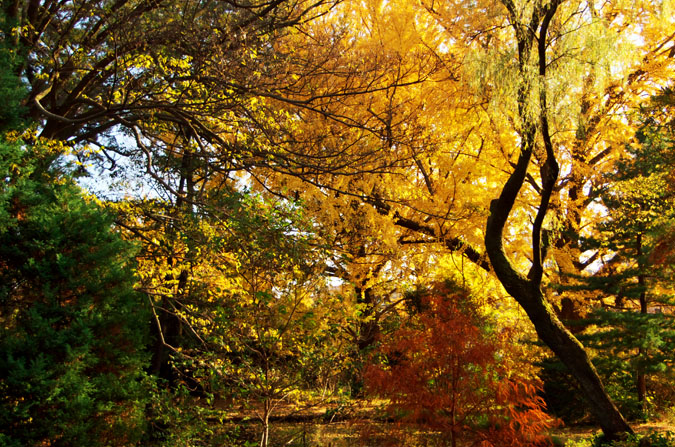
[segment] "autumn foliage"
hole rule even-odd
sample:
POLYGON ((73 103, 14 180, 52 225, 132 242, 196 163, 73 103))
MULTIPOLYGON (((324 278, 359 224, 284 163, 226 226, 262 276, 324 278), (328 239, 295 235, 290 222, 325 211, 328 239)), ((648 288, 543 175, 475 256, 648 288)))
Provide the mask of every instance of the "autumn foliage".
POLYGON ((546 444, 547 419, 531 353, 534 335, 555 354, 571 380, 561 390, 558 366, 548 371, 545 394, 551 412, 593 417, 609 441, 634 434, 621 412, 636 400, 640 416, 675 405, 671 371, 675 352, 675 24, 674 1, 504 0, 6 0, 0 8, 0 306, 0 447, 47 445, 240 446, 299 445, 299 435, 285 433, 302 420, 302 445, 331 445, 306 438, 310 430, 323 437, 323 425, 303 422, 325 407, 327 420, 356 418, 351 404, 360 403, 362 373, 372 394, 384 397, 400 445, 507 446, 546 444), (407 302, 402 294, 413 281, 431 287, 407 302), (462 290, 496 298, 489 312, 462 290), (429 282, 438 277, 461 278, 463 288, 429 282), (527 334, 508 328, 520 317, 529 324, 527 334), (260 429, 249 427, 256 411, 260 429))
POLYGON ((410 323, 396 330, 380 344, 375 361, 366 369, 365 378, 369 392, 388 399, 387 411, 401 429, 411 427, 428 429, 440 433, 444 444, 454 446, 458 443, 480 446, 525 446, 550 444, 544 433, 553 423, 545 412, 543 400, 538 396, 540 384, 536 378, 519 376, 507 344, 512 332, 485 325, 485 319, 465 293, 454 291, 444 284, 424 294, 421 300, 420 312, 413 316, 410 323))

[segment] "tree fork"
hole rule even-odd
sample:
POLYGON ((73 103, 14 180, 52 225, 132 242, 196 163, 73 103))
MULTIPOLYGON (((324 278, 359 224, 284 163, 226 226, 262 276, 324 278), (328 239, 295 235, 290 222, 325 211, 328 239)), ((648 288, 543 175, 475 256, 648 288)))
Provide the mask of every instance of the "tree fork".
POLYGON ((541 275, 528 275, 535 277, 528 278, 517 272, 505 254, 503 246, 503 231, 516 197, 523 183, 531 155, 534 134, 532 132, 528 145, 522 151, 516 168, 506 183, 499 198, 492 201, 486 229, 485 244, 494 271, 507 292, 514 298, 525 311, 532 322, 539 337, 560 359, 576 379, 588 400, 590 410, 597 420, 607 439, 616 439, 633 432, 606 392, 602 383, 583 346, 561 322, 541 291, 541 275))
POLYGON ((540 118, 539 126, 546 153, 546 159, 541 169, 541 181, 540 202, 533 226, 532 235, 533 262, 527 277, 516 270, 506 255, 503 245, 503 232, 518 195, 524 183, 535 145, 538 132, 537 124, 532 119, 527 102, 534 82, 525 76, 518 92, 518 110, 522 121, 520 155, 513 171, 502 188, 500 196, 492 201, 486 227, 485 240, 486 250, 494 271, 507 292, 514 298, 525 311, 532 322, 539 337, 558 357, 572 374, 585 394, 591 412, 598 422, 607 440, 618 439, 633 432, 607 393, 583 346, 561 322, 546 299, 541 289, 544 262, 541 247, 541 232, 543 221, 550 205, 551 196, 557 180, 558 168, 548 124, 545 81, 546 77, 546 39, 549 26, 562 0, 554 0, 550 3, 533 11, 530 25, 520 23, 515 6, 511 0, 501 0, 509 13, 518 44, 518 57, 521 72, 525 74, 535 40, 538 70, 540 118))

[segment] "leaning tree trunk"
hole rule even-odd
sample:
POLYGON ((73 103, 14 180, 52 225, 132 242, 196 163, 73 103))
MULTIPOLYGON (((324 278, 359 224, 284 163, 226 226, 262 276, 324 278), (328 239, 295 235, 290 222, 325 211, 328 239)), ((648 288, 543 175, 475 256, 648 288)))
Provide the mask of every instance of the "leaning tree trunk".
MULTIPOLYGON (((515 170, 505 185, 499 198, 492 202, 486 229, 485 243, 487 252, 496 275, 506 290, 523 308, 532 322, 539 337, 560 359, 577 381, 587 400, 591 411, 608 439, 620 438, 624 434, 633 432, 606 392, 600 379, 583 346, 559 320, 550 304, 546 300, 541 289, 542 268, 540 256, 535 256, 537 263, 532 266, 530 273, 527 277, 517 272, 507 257, 503 247, 503 233, 506 222, 524 178, 532 151, 531 146, 522 152, 515 170)), ((538 214, 546 213, 543 202, 538 214)), ((538 241, 533 244, 535 249, 539 250, 538 241)))
POLYGON ((488 252, 498 277, 509 294, 514 297, 527 314, 534 326, 539 337, 558 357, 576 380, 585 397, 590 410, 602 429, 607 439, 618 439, 627 433, 633 432, 606 392, 600 379, 583 346, 562 323, 546 300, 541 290, 540 284, 517 273, 505 256, 501 245, 501 232, 498 236, 499 240, 494 239, 494 228, 488 225, 489 230, 486 243, 491 240, 488 252))
POLYGON ((577 381, 587 400, 589 408, 601 427, 607 439, 619 438, 633 432, 608 395, 583 346, 561 322, 542 292, 543 262, 545 250, 541 245, 542 227, 557 179, 559 170, 549 129, 546 92, 546 52, 548 41, 548 28, 562 0, 554 0, 543 7, 534 11, 529 24, 520 23, 518 12, 512 0, 501 0, 508 11, 518 44, 518 60, 523 78, 517 97, 522 127, 520 131, 520 155, 513 172, 506 182, 499 197, 492 201, 486 227, 485 241, 487 253, 495 273, 507 292, 520 304, 532 322, 540 339, 557 355, 577 381), (542 184, 539 207, 532 226, 532 265, 527 276, 517 271, 506 255, 503 245, 503 235, 506 224, 520 190, 524 183, 538 134, 540 135, 546 152, 546 159, 540 170, 542 184), (533 119, 532 107, 528 102, 537 88, 539 93, 539 120, 533 119), (534 80, 528 76, 530 62, 533 55, 538 66, 538 79, 534 80))

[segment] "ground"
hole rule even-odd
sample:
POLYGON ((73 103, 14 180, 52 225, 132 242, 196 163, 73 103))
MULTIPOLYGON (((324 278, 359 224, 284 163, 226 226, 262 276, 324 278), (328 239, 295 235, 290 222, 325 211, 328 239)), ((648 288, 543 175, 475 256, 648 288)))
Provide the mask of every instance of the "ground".
MULTIPOLYGON (((370 401, 353 401, 348 405, 332 402, 326 402, 303 409, 287 405, 281 405, 276 412, 272 422, 271 446, 306 447, 384 447, 391 444, 391 440, 381 434, 390 432, 390 426, 381 419, 377 404, 370 401)), ((553 429, 550 433, 570 447, 589 447, 594 436, 601 433, 597 426, 566 426, 553 429)), ((647 423, 633 423, 632 427, 639 434, 675 432, 675 410, 670 413, 647 423)), ((235 412, 227 412, 229 424, 247 425, 247 434, 254 440, 258 428, 254 409, 240 409, 235 412)), ((408 447, 437 445, 433 439, 433 434, 417 432, 408 434, 404 444, 408 447)))

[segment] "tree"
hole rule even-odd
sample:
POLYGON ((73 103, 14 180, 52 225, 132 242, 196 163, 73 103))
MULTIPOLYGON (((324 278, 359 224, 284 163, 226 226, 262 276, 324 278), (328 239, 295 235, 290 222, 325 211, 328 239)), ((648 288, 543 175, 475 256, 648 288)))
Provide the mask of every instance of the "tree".
MULTIPOLYGON (((392 239, 401 243, 433 244, 463 255, 481 268, 494 271, 507 290, 529 314, 539 334, 579 380, 596 417, 609 438, 631 431, 609 398, 583 348, 559 319, 567 303, 589 306, 582 294, 566 293, 548 286, 588 270, 598 255, 583 256, 580 243, 582 228, 599 217, 593 205, 597 189, 604 185, 603 171, 609 168, 635 130, 628 111, 672 76, 673 23, 661 19, 665 5, 645 1, 629 11, 608 3, 599 8, 592 2, 487 1, 469 4, 461 2, 423 2, 415 12, 414 29, 398 26, 397 21, 416 8, 407 2, 368 2, 359 15, 364 32, 358 36, 376 48, 403 49, 405 54, 428 54, 441 66, 420 85, 387 90, 387 101, 367 103, 367 111, 382 119, 381 138, 364 139, 361 144, 368 155, 378 146, 385 158, 391 150, 404 155, 386 169, 359 176, 320 177, 322 172, 313 171, 311 181, 332 202, 334 196, 370 205, 392 224, 386 231, 376 226, 369 239, 392 239), (414 135, 410 140, 386 137, 414 135), (628 38, 627 29, 642 39, 628 38)), ((361 117, 343 102, 329 103, 325 115, 361 117)), ((284 190, 272 182, 264 185, 275 191, 284 190)), ((317 134, 318 120, 308 123, 317 134)))
MULTIPOLYGON (((378 214, 389 217, 390 228, 376 227, 366 239, 435 245, 462 254, 482 269, 494 271, 509 293, 520 303, 532 320, 541 338, 561 357, 580 382, 600 423, 610 438, 630 429, 610 400, 583 348, 562 324, 556 314, 567 300, 576 304, 584 298, 570 293, 561 295, 547 285, 589 268, 594 257, 584 258, 579 246, 580 228, 597 217, 592 206, 595 189, 603 184, 601 172, 618 156, 633 127, 624 112, 668 78, 672 65, 668 57, 673 25, 658 19, 659 4, 643 3, 628 17, 608 3, 600 9, 590 2, 484 2, 468 5, 461 2, 423 2, 418 10, 406 2, 371 2, 363 6, 361 25, 366 31, 359 36, 374 47, 403 50, 403 54, 428 54, 442 68, 432 73, 423 84, 387 90, 387 101, 367 103, 367 111, 382 119, 381 138, 364 139, 361 145, 369 153, 379 146, 384 158, 388 149, 404 155, 386 169, 361 176, 321 177, 315 170, 311 180, 331 202, 334 197, 370 204, 378 214), (397 25, 397 19, 412 13, 417 11, 414 31, 397 25), (644 37, 640 44, 625 37, 621 30, 629 28, 644 37), (566 177, 559 178, 559 161, 566 177)), ((361 117, 344 102, 329 103, 324 115, 361 117)), ((275 192, 293 188, 293 181, 263 183, 275 192)), ((320 123, 307 121, 315 134, 320 123)))
POLYGON ((541 8, 535 8, 529 23, 524 22, 513 4, 508 0, 505 4, 518 42, 518 61, 522 79, 518 92, 518 108, 521 121, 520 142, 520 152, 518 160, 501 193, 491 204, 485 235, 485 245, 495 272, 509 294, 515 298, 527 313, 534 325, 540 338, 552 349, 579 382, 581 388, 591 403, 591 411, 609 439, 632 431, 605 391, 596 371, 582 345, 564 326, 557 317, 542 291, 543 264, 542 227, 558 176, 559 169, 549 127, 546 84, 547 56, 546 38, 560 2, 553 2, 541 8), (503 232, 519 191, 524 184, 539 131, 545 151, 541 168, 541 181, 540 202, 532 228, 532 264, 526 277, 519 273, 507 256, 503 246, 503 232), (528 73, 532 59, 543 82, 537 87, 528 73), (538 115, 532 115, 528 99, 538 91, 539 103, 538 115))
MULTIPOLYGON (((214 380, 214 389, 222 395, 232 397, 254 411, 261 426, 260 447, 267 447, 270 442, 271 417, 278 412, 282 403, 293 412, 301 409, 316 396, 316 386, 321 372, 327 368, 340 373, 334 363, 344 358, 344 348, 338 340, 338 334, 344 321, 340 316, 339 303, 324 291, 317 293, 317 278, 304 278, 296 273, 292 279, 282 272, 276 271, 275 279, 266 286, 260 278, 253 282, 248 282, 240 291, 230 291, 234 302, 226 303, 215 316, 217 326, 208 332, 208 336, 214 343, 210 353, 218 380, 214 380)), ((242 272, 243 278, 249 279, 259 271, 242 272)))
POLYGON ((149 383, 144 371, 147 359, 145 351, 147 308, 133 288, 133 245, 123 241, 111 228, 112 219, 95 204, 87 200, 70 178, 54 169, 35 176, 35 166, 61 148, 39 139, 30 144, 17 140, 4 139, 1 144, 0 230, 0 320, 2 327, 0 334, 0 424, 2 428, 0 443, 11 446, 35 446, 48 444, 57 446, 136 445, 144 433, 144 411, 149 383))
MULTIPOLYGON (((401 247, 432 247, 460 254, 486 271, 493 271, 529 314, 543 339, 561 356, 582 382, 609 437, 628 429, 610 403, 583 351, 553 314, 563 301, 583 302, 583 296, 555 293, 547 284, 580 273, 592 265, 580 252, 580 230, 595 217, 592 192, 603 183, 601 172, 617 157, 633 130, 627 111, 672 75, 673 30, 658 2, 641 2, 629 10, 613 3, 540 1, 401 2, 288 3, 106 3, 9 3, 6 10, 23 25, 15 35, 23 42, 28 56, 21 72, 31 84, 30 111, 41 119, 44 137, 101 145, 119 128, 132 138, 104 153, 132 158, 174 201, 182 216, 195 214, 211 192, 237 183, 233 172, 247 170, 255 186, 291 201, 301 197, 338 203, 316 208, 327 231, 330 227, 331 210, 360 209, 373 225, 353 225, 370 266, 365 273, 404 272, 411 263, 401 247)), ((189 272, 185 268, 167 280, 180 286, 189 272)), ((347 250, 358 263, 361 246, 347 250)), ((354 282, 355 289, 368 290, 369 281, 354 282)))
POLYGON ((614 370, 629 370, 635 384, 629 392, 637 402, 632 410, 645 416, 647 409, 647 374, 663 373, 672 361, 673 336, 675 327, 669 311, 672 305, 672 282, 665 267, 654 265, 653 260, 657 255, 659 241, 672 227, 675 216, 670 168, 672 164, 672 130, 665 126, 658 126, 653 117, 637 134, 634 142, 627 147, 625 159, 618 161, 615 172, 607 174, 612 177, 611 188, 600 192, 599 196, 606 210, 605 220, 597 225, 592 235, 587 238, 585 247, 602 251, 598 272, 587 279, 588 287, 599 293, 601 308, 588 317, 586 323, 599 325, 600 332, 587 335, 590 346, 601 349, 602 355, 597 361, 611 364, 614 370))
MULTIPOLYGON (((461 2, 423 3, 444 30, 445 40, 432 41, 445 61, 463 60, 463 64, 454 72, 458 81, 441 86, 456 93, 452 111, 462 118, 443 127, 457 136, 457 146, 447 145, 424 160, 423 169, 401 173, 412 190, 425 191, 426 204, 398 199, 406 196, 393 186, 381 195, 382 211, 391 215, 394 225, 427 236, 429 242, 443 243, 450 250, 461 252, 478 265, 493 269, 507 290, 527 312, 542 339, 564 360, 578 380, 587 382, 583 390, 593 401, 594 413, 610 438, 629 428, 612 405, 584 351, 557 319, 554 306, 569 296, 556 296, 547 286, 550 276, 560 272, 585 270, 589 265, 579 251, 578 238, 569 230, 582 228, 593 212, 587 192, 594 191, 602 167, 615 158, 631 133, 630 123, 615 122, 613 118, 636 103, 640 95, 663 82, 672 66, 667 49, 673 44, 669 24, 637 15, 614 22, 615 10, 611 7, 600 9, 585 2, 483 2, 468 10, 461 2), (605 59, 612 51, 593 52, 594 47, 612 42, 616 50, 631 45, 616 33, 619 26, 638 27, 645 38, 632 60, 623 55, 623 78, 617 78, 611 61, 605 59), (474 238, 484 235, 488 266, 474 238), (424 184, 453 186, 444 190, 425 188, 424 184), (489 218, 484 233, 476 216, 489 218), (558 179, 558 160, 562 161, 565 178, 558 179), (448 171, 448 153, 455 155, 448 171), (490 196, 499 198, 489 206, 490 196)), ((659 5, 645 4, 642 11, 658 9, 659 5)))
MULTIPOLYGON (((174 388, 185 387, 203 402, 226 401, 255 413, 260 423, 260 443, 267 446, 272 436, 272 418, 280 407, 299 409, 314 396, 319 384, 340 374, 341 369, 333 363, 343 355, 337 334, 347 319, 338 301, 325 283, 322 247, 316 245, 311 225, 304 220, 302 205, 281 200, 266 200, 249 191, 223 193, 210 192, 207 203, 201 203, 200 212, 171 215, 174 205, 157 200, 139 205, 127 202, 114 204, 120 219, 120 225, 130 237, 141 237, 145 242, 139 257, 139 289, 146 293, 153 306, 153 325, 157 339, 155 347, 161 347, 165 357, 161 360, 155 355, 157 373, 174 388), (174 226, 173 234, 165 227, 174 226)), ((186 434, 204 443, 207 433, 186 434)))
MULTIPOLYGON (((671 71, 672 23, 660 19, 662 4, 642 2, 628 13, 616 5, 605 4, 599 9, 593 2, 487 1, 469 5, 461 2, 424 2, 418 6, 405 2, 369 2, 359 6, 355 21, 364 31, 353 39, 364 42, 357 48, 371 48, 400 57, 399 73, 413 73, 419 61, 435 61, 424 82, 404 86, 400 82, 365 104, 356 100, 326 102, 320 116, 358 117, 363 121, 380 120, 380 131, 358 141, 366 156, 379 149, 383 159, 395 151, 397 163, 358 164, 364 175, 338 175, 310 168, 307 178, 329 202, 341 198, 345 207, 370 204, 374 213, 389 217, 390 228, 375 227, 365 239, 374 247, 373 240, 433 246, 461 254, 481 268, 494 273, 528 313, 543 340, 566 362, 583 386, 595 414, 610 438, 630 429, 610 401, 583 349, 558 318, 571 302, 574 314, 580 305, 589 306, 582 294, 563 293, 549 285, 588 270, 597 255, 585 256, 580 247, 581 228, 598 217, 593 204, 596 192, 606 181, 601 174, 618 156, 635 127, 626 112, 670 78, 671 71), (400 26, 404 17, 414 17, 415 27, 400 26), (627 28, 642 39, 627 38, 627 28), (491 198, 500 196, 490 208, 491 198)), ((277 194, 300 190, 303 196, 319 195, 312 189, 304 193, 296 181, 259 175, 255 178, 277 194)), ((307 134, 318 135, 323 124, 326 135, 338 135, 336 121, 303 118, 307 134)), ((343 145, 352 157, 354 145, 343 145)))
MULTIPOLYGON (((307 30, 310 22, 328 13, 337 1, 262 2, 117 2, 88 0, 71 2, 6 2, 5 12, 17 23, 9 38, 16 40, 26 58, 16 71, 28 81, 27 113, 40 123, 40 136, 58 141, 67 141, 83 165, 92 158, 122 177, 130 171, 140 174, 162 200, 136 201, 133 207, 148 206, 139 212, 150 231, 132 225, 135 236, 148 242, 163 240, 162 247, 147 247, 156 254, 162 252, 163 276, 169 291, 154 303, 158 324, 152 371, 168 379, 168 344, 186 327, 170 312, 179 306, 190 277, 190 256, 198 251, 194 241, 189 258, 182 258, 182 233, 190 233, 195 240, 203 240, 193 224, 204 214, 228 219, 213 207, 210 197, 227 195, 237 189, 236 173, 264 167, 309 178, 314 173, 360 171, 359 161, 377 159, 377 151, 350 153, 334 143, 348 137, 356 147, 361 135, 380 130, 355 120, 333 138, 295 131, 297 122, 325 117, 323 107, 350 97, 363 106, 363 94, 393 83, 380 73, 393 70, 382 66, 378 55, 364 67, 344 65, 340 52, 349 49, 350 32, 344 27, 307 30), (161 228, 167 231, 161 238, 149 234, 161 228), (163 217, 157 218, 157 203, 163 217)), ((331 114, 330 122, 339 122, 341 117, 331 114)), ((44 160, 47 166, 54 158, 44 160)))
POLYGON ((508 330, 487 324, 476 305, 467 294, 446 283, 422 294, 416 301, 420 313, 411 317, 411 321, 382 339, 376 353, 382 361, 370 365, 366 373, 367 386, 371 392, 389 399, 388 412, 402 422, 414 424, 440 432, 449 438, 449 444, 454 447, 461 441, 469 440, 483 446, 518 446, 546 444, 545 430, 550 427, 550 421, 544 410, 542 400, 537 395, 539 385, 535 378, 518 375, 515 362, 507 348, 508 330))
POLYGON ((340 372, 333 364, 344 355, 337 335, 345 319, 338 302, 326 287, 320 248, 313 246, 311 228, 302 219, 302 209, 293 204, 267 203, 252 196, 240 211, 244 214, 230 220, 229 224, 237 236, 236 248, 223 245, 211 262, 217 265, 220 273, 231 284, 211 294, 218 304, 212 311, 211 324, 204 326, 201 332, 210 349, 208 355, 212 370, 203 372, 212 376, 213 389, 222 395, 233 397, 253 409, 261 424, 260 447, 266 447, 270 441, 270 419, 282 402, 296 410, 310 399, 323 371, 332 363, 334 372, 340 372))

